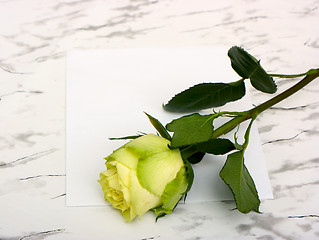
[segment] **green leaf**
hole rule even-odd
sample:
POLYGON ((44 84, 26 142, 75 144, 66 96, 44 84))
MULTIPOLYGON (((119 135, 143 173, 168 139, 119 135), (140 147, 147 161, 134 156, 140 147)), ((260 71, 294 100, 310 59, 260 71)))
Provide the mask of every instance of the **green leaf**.
POLYGON ((171 141, 171 137, 170 135, 165 128, 159 121, 160 120, 158 120, 145 112, 144 112, 147 116, 149 119, 151 123, 161 136, 166 139, 170 141, 171 141))
POLYGON ((172 112, 193 112, 209 108, 217 107, 222 106, 229 102, 238 100, 245 95, 245 87, 244 82, 242 80, 228 84, 224 83, 204 83, 196 85, 174 96, 167 104, 163 106, 165 110, 172 112))
POLYGON ((229 139, 218 138, 216 139, 211 139, 205 142, 196 144, 195 147, 198 151, 206 153, 208 153, 216 155, 222 155, 227 153, 231 151, 236 149, 235 146, 229 139))
POLYGON ((168 131, 174 132, 171 142, 171 146, 174 148, 190 145, 201 142, 205 142, 211 138, 213 131, 213 126, 212 122, 216 116, 215 114, 205 115, 201 115, 197 113, 186 116, 184 116, 178 119, 173 120, 173 121, 166 125, 168 131))
POLYGON ((273 80, 260 65, 260 61, 256 60, 253 56, 240 47, 235 46, 230 48, 228 52, 228 56, 230 57, 231 61, 231 65, 234 70, 242 77, 246 79, 249 78, 253 87, 260 91, 267 93, 275 93, 277 89, 275 82, 273 80))
POLYGON ((200 162, 203 158, 206 153, 198 151, 195 147, 195 145, 189 145, 185 147, 180 147, 179 150, 180 148, 182 158, 187 160, 188 161, 192 164, 195 164, 200 162))
POLYGON ((193 154, 186 159, 192 164, 195 164, 200 162, 203 158, 205 156, 205 152, 197 152, 193 154))
POLYGON ((237 208, 240 212, 244 213, 248 213, 253 210, 254 211, 259 212, 259 208, 260 202, 256 188, 254 182, 247 169, 244 163, 244 151, 238 151, 228 155, 226 162, 221 171, 220 176, 223 180, 230 188, 234 196, 236 203, 237 208))
POLYGON ((122 137, 119 137, 115 138, 117 137, 111 138, 107 138, 110 140, 130 140, 135 139, 144 135, 146 134, 137 134, 139 135, 134 135, 122 137))

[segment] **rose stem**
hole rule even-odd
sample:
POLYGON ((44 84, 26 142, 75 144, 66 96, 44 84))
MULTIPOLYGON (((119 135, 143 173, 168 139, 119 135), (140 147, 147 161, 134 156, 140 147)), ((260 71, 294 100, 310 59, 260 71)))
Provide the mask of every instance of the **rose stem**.
POLYGON ((241 123, 245 121, 254 117, 255 118, 262 112, 276 104, 292 95, 301 89, 319 76, 319 69, 315 69, 314 72, 308 75, 301 80, 296 84, 290 88, 280 94, 261 104, 250 110, 244 112, 244 114, 236 117, 231 120, 215 130, 213 134, 212 138, 218 138, 218 137, 227 133, 232 130, 241 123))

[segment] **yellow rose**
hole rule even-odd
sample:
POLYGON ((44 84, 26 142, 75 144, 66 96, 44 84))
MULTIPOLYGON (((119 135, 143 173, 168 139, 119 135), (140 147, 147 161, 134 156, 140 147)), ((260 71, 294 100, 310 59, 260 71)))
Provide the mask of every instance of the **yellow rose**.
POLYGON ((157 214, 170 214, 187 189, 188 182, 186 174, 184 162, 178 149, 171 150, 168 146, 171 142, 161 137, 152 134, 148 134, 134 139, 115 151, 109 156, 105 158, 107 170, 101 173, 99 182, 104 193, 105 200, 111 203, 113 207, 120 210, 126 221, 132 221, 137 215, 140 219, 144 213, 151 209, 157 214))

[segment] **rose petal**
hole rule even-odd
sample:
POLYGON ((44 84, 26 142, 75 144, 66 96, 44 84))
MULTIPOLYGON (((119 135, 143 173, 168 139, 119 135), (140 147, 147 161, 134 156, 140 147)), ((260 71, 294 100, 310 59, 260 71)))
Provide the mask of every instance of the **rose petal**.
POLYGON ((152 194, 142 187, 139 182, 136 175, 136 171, 132 170, 130 173, 130 186, 131 200, 134 207, 135 213, 141 218, 144 213, 151 209, 156 207, 161 204, 161 198, 152 194))

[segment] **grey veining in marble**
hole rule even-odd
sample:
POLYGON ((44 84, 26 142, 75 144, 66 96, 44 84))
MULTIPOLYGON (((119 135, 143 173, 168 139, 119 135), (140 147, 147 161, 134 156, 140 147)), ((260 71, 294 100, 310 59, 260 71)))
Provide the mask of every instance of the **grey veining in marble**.
MULTIPOLYGON (((319 157, 319 101, 319 81, 314 81, 288 100, 277 105, 263 113, 257 121, 275 199, 263 201, 261 205, 262 214, 253 213, 245 215, 233 210, 235 204, 231 201, 201 203, 186 205, 180 204, 174 213, 155 224, 153 213, 146 214, 141 220, 126 225, 119 214, 108 207, 66 208, 65 203, 65 59, 66 51, 78 49, 167 46, 225 46, 240 45, 261 58, 263 66, 271 72, 294 73, 303 72, 313 67, 318 67, 319 51, 319 33, 317 25, 319 21, 319 0, 289 1, 243 0, 236 1, 182 0, 108 0, 60 0, 54 1, 32 0, 0 0, 0 232, 0 239, 156 239, 258 239, 262 240, 283 239, 319 239, 319 179, 318 175, 319 157)), ((270 97, 252 90, 252 101, 257 105, 270 97)), ((296 79, 277 81, 281 91, 296 83, 296 79)))

